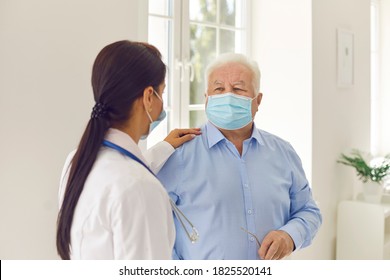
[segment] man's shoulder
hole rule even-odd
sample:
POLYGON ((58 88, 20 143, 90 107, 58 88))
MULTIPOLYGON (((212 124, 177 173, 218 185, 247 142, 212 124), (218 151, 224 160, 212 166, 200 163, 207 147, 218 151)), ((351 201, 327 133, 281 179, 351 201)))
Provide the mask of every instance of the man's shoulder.
POLYGON ((266 144, 269 143, 278 143, 282 145, 286 145, 290 146, 290 143, 284 139, 279 136, 276 135, 267 131, 260 129, 256 128, 259 133, 266 144))
POLYGON ((181 152, 194 149, 197 149, 205 145, 203 145, 203 144, 207 137, 207 130, 205 129, 205 125, 204 125, 200 127, 202 134, 198 135, 193 139, 189 141, 186 142, 176 149, 175 153, 177 152, 181 152))
POLYGON ((259 132, 262 138, 263 142, 263 147, 265 147, 265 149, 270 151, 277 152, 287 158, 292 158, 294 159, 298 157, 298 156, 294 148, 291 144, 291 143, 277 135, 271 133, 263 130, 259 130, 259 132))

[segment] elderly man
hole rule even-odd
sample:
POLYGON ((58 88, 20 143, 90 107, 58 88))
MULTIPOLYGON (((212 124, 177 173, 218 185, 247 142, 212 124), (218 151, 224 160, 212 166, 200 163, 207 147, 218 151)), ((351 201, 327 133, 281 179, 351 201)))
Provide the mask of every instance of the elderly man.
POLYGON ((178 148, 168 160, 158 175, 172 199, 196 227, 200 235, 199 240, 193 244, 188 239, 186 233, 175 216, 176 231, 177 235, 173 255, 177 259, 282 259, 293 251, 310 245, 322 222, 320 211, 313 199, 311 189, 305 176, 300 159, 290 144, 278 137, 257 128, 253 121, 263 95, 259 92, 260 74, 257 63, 240 54, 223 54, 210 64, 206 71, 207 82, 206 105, 206 114, 209 120, 202 128, 202 135, 178 148))

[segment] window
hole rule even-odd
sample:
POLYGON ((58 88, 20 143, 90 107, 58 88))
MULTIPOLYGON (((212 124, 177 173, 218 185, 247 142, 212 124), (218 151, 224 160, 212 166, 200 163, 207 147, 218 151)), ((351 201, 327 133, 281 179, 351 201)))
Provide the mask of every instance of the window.
POLYGON ((380 112, 378 105, 379 97, 379 13, 378 0, 372 0, 371 3, 371 42, 371 153, 375 155, 378 153, 378 140, 379 128, 378 124, 379 122, 378 118, 381 117, 377 114, 380 112))
POLYGON ((205 92, 206 86, 204 78, 204 71, 207 63, 221 53, 228 52, 236 52, 249 54, 248 46, 249 6, 250 0, 149 0, 149 19, 148 40, 162 52, 163 58, 168 67, 167 78, 166 82, 167 86, 164 96, 165 107, 167 111, 167 119, 155 129, 148 139, 148 147, 161 140, 161 135, 165 135, 172 129, 178 127, 182 128, 199 126, 207 120, 204 111, 205 92))
MULTIPOLYGON (((386 120, 388 119, 388 105, 390 105, 390 99, 386 99, 387 92, 383 89, 389 86, 387 79, 383 80, 387 74, 385 64, 382 63, 387 55, 387 49, 382 47, 387 44, 388 39, 385 35, 387 29, 388 21, 382 21, 386 18, 386 12, 390 6, 387 6, 386 2, 375 0, 371 0, 371 154, 378 157, 373 160, 383 160, 383 155, 389 153, 389 147, 387 139, 390 139, 389 134, 386 134, 388 127, 386 120)), ((390 175, 388 175, 384 183, 385 193, 390 193, 390 175)))

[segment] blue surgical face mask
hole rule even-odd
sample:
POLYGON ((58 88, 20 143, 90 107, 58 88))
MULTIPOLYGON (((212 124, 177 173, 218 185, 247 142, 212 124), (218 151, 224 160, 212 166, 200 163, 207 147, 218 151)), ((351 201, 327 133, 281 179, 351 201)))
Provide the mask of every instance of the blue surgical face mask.
POLYGON ((165 119, 166 115, 166 112, 163 108, 157 120, 151 122, 149 131, 149 135, 161 122, 162 121, 165 119))
POLYGON ((219 94, 208 96, 208 100, 206 108, 206 114, 209 121, 217 127, 222 129, 231 130, 235 130, 244 127, 252 122, 252 102, 257 96, 252 98, 231 93, 225 93, 223 94, 219 94))
MULTIPOLYGON (((153 121, 148 111, 146 111, 147 114, 149 118, 150 122, 149 130, 148 134, 143 135, 141 136, 141 140, 142 140, 146 139, 155 128, 165 119, 166 115, 166 112, 163 107, 162 110, 157 120, 153 121)), ((153 91, 160 100, 163 104, 163 101, 161 97, 160 97, 156 91, 153 91)))

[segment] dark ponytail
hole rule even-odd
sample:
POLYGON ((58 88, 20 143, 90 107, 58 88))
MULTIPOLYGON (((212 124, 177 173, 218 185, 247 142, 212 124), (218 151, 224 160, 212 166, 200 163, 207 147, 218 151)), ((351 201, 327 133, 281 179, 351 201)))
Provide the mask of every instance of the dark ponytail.
POLYGON ((146 43, 125 41, 120 41, 109 45, 102 49, 95 60, 92 72, 92 86, 96 104, 87 125, 75 154, 72 160, 63 200, 57 221, 57 235, 56 239, 57 251, 62 259, 70 259, 71 245, 71 227, 76 206, 83 190, 84 184, 90 172, 95 161, 102 142, 107 131, 113 124, 120 124, 129 119, 132 106, 135 100, 141 97, 145 88, 151 86, 156 89, 165 80, 166 68, 162 61, 160 52, 153 46, 146 43))

